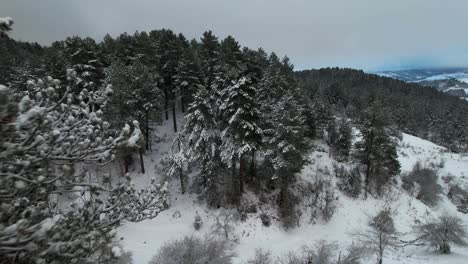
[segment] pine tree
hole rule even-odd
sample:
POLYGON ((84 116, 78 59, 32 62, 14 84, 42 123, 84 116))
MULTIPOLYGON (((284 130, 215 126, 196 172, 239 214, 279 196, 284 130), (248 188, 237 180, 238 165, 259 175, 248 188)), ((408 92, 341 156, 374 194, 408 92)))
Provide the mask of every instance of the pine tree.
POLYGON ((231 162, 233 171, 235 170, 235 161, 239 160, 239 166, 238 180, 239 188, 237 193, 242 194, 244 190, 244 183, 245 165, 244 156, 248 154, 254 155, 253 153, 257 150, 261 140, 261 129, 258 123, 260 114, 257 107, 255 99, 255 89, 248 78, 242 77, 240 79, 231 83, 220 92, 223 103, 220 107, 222 117, 226 122, 223 123, 223 130, 221 134, 222 146, 222 159, 231 162))
POLYGON ((379 195, 383 188, 393 176, 397 175, 400 171, 400 165, 397 157, 396 144, 389 135, 386 125, 383 110, 375 104, 374 104, 366 110, 364 117, 361 121, 360 127, 362 139, 354 145, 356 149, 355 156, 357 159, 365 168, 364 182, 365 186, 365 195, 366 199, 373 186, 379 195))
POLYGON ((170 30, 161 30, 157 44, 157 53, 159 57, 158 66, 157 72, 158 71, 162 80, 160 84, 162 89, 164 93, 164 103, 165 119, 168 120, 169 118, 169 108, 172 107, 173 121, 174 131, 177 132, 177 127, 175 107, 175 98, 176 94, 174 82, 174 77, 176 74, 176 70, 181 53, 180 42, 179 38, 170 30))
POLYGON ((183 132, 187 141, 184 152, 190 158, 189 163, 200 166, 200 172, 197 176, 198 185, 202 187, 207 199, 208 204, 213 207, 220 207, 223 202, 220 198, 221 196, 221 181, 219 173, 222 165, 220 154, 220 132, 218 127, 217 106, 214 102, 212 93, 203 86, 200 86, 194 96, 193 101, 188 108, 183 132))
POLYGON ((78 173, 74 170, 75 166, 82 164, 103 164, 112 160, 116 148, 138 144, 142 137, 136 122, 133 129, 127 125, 120 131, 120 136, 113 138, 109 129, 110 124, 103 120, 103 112, 112 93, 111 87, 101 87, 92 92, 84 88, 77 94, 71 91, 77 91, 81 81, 74 70, 68 70, 68 86, 62 85, 59 80, 50 77, 27 83, 31 91, 37 91, 34 95, 24 95, 18 104, 12 100, 4 86, 0 87, 0 100, 6 111, 0 111, 0 130, 2 134, 0 149, 0 174, 3 180, 0 186, 2 215, 0 219, 0 258, 7 262, 23 263, 84 262, 92 261, 108 252, 115 235, 113 231, 122 220, 139 221, 155 217, 167 207, 167 187, 158 185, 153 181, 150 187, 144 190, 136 190, 129 181, 119 183, 115 188, 107 189, 99 183, 100 177, 96 183, 88 182, 88 173, 78 173), (52 198, 63 192, 75 192, 83 198, 83 203, 74 203, 61 210, 57 210, 57 205, 52 198), (99 110, 91 111, 90 104, 96 105, 99 110), (59 97, 58 90, 65 90, 65 94, 59 97))
POLYGON ((181 40, 181 44, 183 48, 183 52, 177 66, 176 70, 177 74, 173 77, 174 79, 174 84, 176 88, 176 93, 180 93, 180 98, 181 110, 183 114, 188 106, 192 100, 193 95, 201 83, 199 78, 200 76, 200 71, 199 67, 196 62, 196 58, 193 49, 187 42, 183 36, 179 35, 179 39, 181 40))
POLYGON ((215 37, 211 31, 203 32, 203 37, 201 38, 201 42, 198 48, 198 58, 200 62, 200 67, 202 71, 201 82, 205 87, 211 87, 214 81, 220 70, 219 67, 220 45, 217 37, 215 37))
POLYGON ((280 192, 278 200, 281 216, 285 220, 286 228, 291 223, 295 222, 286 219, 295 218, 294 201, 290 200, 295 197, 288 188, 295 180, 295 174, 301 170, 305 162, 305 154, 309 146, 304 140, 305 136, 304 124, 305 119, 301 114, 301 109, 291 94, 286 94, 277 102, 273 112, 272 120, 270 121, 272 126, 264 130, 265 134, 265 144, 267 148, 265 155, 265 161, 271 163, 274 172, 273 179, 278 181, 280 192))
POLYGON ((348 121, 347 121, 343 118, 339 123, 338 133, 338 137, 335 143, 335 146, 337 157, 340 160, 346 161, 348 159, 352 145, 352 128, 349 123, 348 121))

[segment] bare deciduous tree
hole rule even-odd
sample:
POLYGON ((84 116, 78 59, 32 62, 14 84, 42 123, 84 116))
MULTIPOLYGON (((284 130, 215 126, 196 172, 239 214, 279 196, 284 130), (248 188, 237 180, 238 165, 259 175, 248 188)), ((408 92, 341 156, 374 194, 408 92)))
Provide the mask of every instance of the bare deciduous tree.
POLYGON ((213 224, 212 228, 214 233, 222 234, 225 238, 227 240, 229 240, 230 235, 234 228, 232 224, 234 220, 234 216, 232 212, 224 211, 217 216, 216 217, 216 223, 213 224))
POLYGON ((443 214, 436 220, 415 227, 416 232, 418 235, 418 239, 422 240, 442 253, 447 254, 451 253, 451 244, 460 245, 467 245, 468 243, 466 240, 467 236, 467 231, 466 231, 461 219, 447 214, 443 214))
POLYGON ((366 229, 353 234, 360 243, 371 253, 375 254, 377 257, 377 263, 382 264, 384 255, 387 250, 393 248, 397 247, 399 245, 399 241, 397 237, 397 232, 395 228, 392 216, 392 212, 387 208, 382 210, 374 217, 369 221, 369 227, 366 229))

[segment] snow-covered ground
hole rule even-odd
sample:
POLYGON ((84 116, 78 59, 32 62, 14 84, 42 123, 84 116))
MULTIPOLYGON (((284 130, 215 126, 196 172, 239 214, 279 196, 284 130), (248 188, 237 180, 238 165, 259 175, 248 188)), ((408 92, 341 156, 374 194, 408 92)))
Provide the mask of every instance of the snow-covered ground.
MULTIPOLYGON (((310 223, 307 216, 303 216, 300 227, 285 232, 278 221, 273 220, 271 227, 263 227, 258 214, 250 214, 246 221, 234 223, 235 227, 232 237, 236 242, 233 249, 237 255, 235 263, 243 263, 254 254, 256 248, 260 247, 269 250, 275 255, 280 256, 290 251, 297 250, 303 245, 310 245, 319 240, 334 242, 343 250, 353 239, 351 234, 367 225, 369 215, 375 214, 382 206, 385 201, 372 198, 366 200, 349 198, 337 191, 337 209, 330 221, 310 223)), ((171 207, 154 219, 138 223, 126 223, 117 230, 125 248, 133 253, 134 264, 146 264, 165 242, 191 234, 202 236, 212 234, 211 226, 215 223, 216 216, 224 209, 216 210, 208 209, 197 201, 196 196, 189 194, 181 195, 176 180, 171 186, 171 207), (202 217, 204 223, 200 231, 195 231, 193 227, 194 218, 197 213, 202 217)), ((440 176, 451 175, 464 184, 468 184, 468 155, 449 153, 443 148, 432 143, 410 135, 403 134, 403 139, 400 143, 399 156, 403 172, 411 170, 416 162, 439 164, 443 161, 444 165, 439 172, 440 176)), ((398 188, 394 188, 385 200, 390 201, 391 207, 395 212, 395 224, 398 231, 402 234, 402 238, 412 239, 411 229, 416 223, 445 212, 456 214, 468 224, 468 216, 457 212, 455 207, 445 196, 435 208, 430 208, 398 188)), ((424 263, 468 264, 468 248, 454 247, 452 255, 441 255, 434 253, 432 249, 417 247, 406 247, 387 254, 384 263, 405 263, 419 264, 424 263)), ((172 122, 166 122, 156 131, 162 140, 158 143, 153 144, 153 152, 148 154, 145 158, 147 173, 143 175, 135 171, 133 177, 136 184, 141 185, 147 184, 151 177, 160 177, 160 159, 169 148, 173 137, 172 122)), ((306 181, 318 167, 332 171, 334 161, 330 159, 326 152, 315 152, 310 155, 314 161, 304 169, 300 176, 306 181)), ((275 214, 274 208, 262 208, 269 213, 275 214)), ((375 263, 375 258, 369 258, 365 263, 375 263)))

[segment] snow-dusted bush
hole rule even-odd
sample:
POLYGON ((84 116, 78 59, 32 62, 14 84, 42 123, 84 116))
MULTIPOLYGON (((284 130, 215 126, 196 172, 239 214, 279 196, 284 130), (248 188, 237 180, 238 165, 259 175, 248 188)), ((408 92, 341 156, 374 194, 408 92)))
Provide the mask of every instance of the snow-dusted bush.
POLYGON ((451 244, 460 245, 468 245, 467 236, 468 235, 462 220, 457 217, 448 215, 445 213, 437 219, 421 225, 414 227, 419 239, 427 243, 432 247, 442 253, 447 254, 451 252, 451 244))
POLYGON ((366 257, 366 251, 365 247, 357 245, 353 243, 347 248, 345 253, 338 252, 338 246, 334 243, 328 243, 323 240, 321 240, 310 246, 306 245, 295 251, 291 251, 283 256, 279 257, 273 258, 270 251, 266 251, 262 249, 256 249, 255 256, 244 264, 307 264, 311 263, 316 264, 360 264, 364 257, 366 257))
POLYGON ((198 213, 197 211, 196 214, 195 219, 193 225, 195 230, 200 230, 203 224, 203 221, 201 217, 198 213))
POLYGON ((432 168, 427 167, 423 167, 418 161, 413 168, 411 172, 402 179, 403 183, 402 187, 407 191, 415 193, 416 198, 429 205, 433 206, 439 201, 442 191, 442 187, 437 183, 438 179, 438 174, 436 170, 432 168))
POLYGON ((196 264, 200 263, 221 264, 228 264, 232 263, 232 259, 234 256, 230 251, 227 240, 218 240, 211 238, 206 238, 202 239, 192 236, 187 236, 181 239, 169 242, 160 248, 159 252, 153 258, 148 264, 196 264))
POLYGON ((132 129, 128 124, 122 129, 119 136, 115 138, 109 133, 109 124, 102 118, 108 98, 112 93, 111 87, 104 87, 91 91, 83 88, 75 93, 81 81, 73 70, 67 71, 68 83, 66 87, 57 80, 50 77, 28 82, 28 90, 35 93, 23 96, 19 103, 14 102, 9 95, 8 89, 0 86, 0 130, 2 134, 0 141, 0 194, 2 198, 0 205, 0 259, 8 261, 15 259, 15 263, 75 263, 99 259, 108 251, 114 236, 113 230, 122 220, 139 221, 157 216, 160 211, 166 208, 167 187, 153 182, 147 189, 137 190, 128 178, 110 190, 99 184, 90 182, 87 173, 77 174, 73 167, 78 164, 105 164, 113 159, 113 153, 116 148, 133 144, 141 134, 137 125, 132 129), (83 200, 78 203, 73 203, 60 206, 60 210, 52 197, 63 192, 76 192, 81 194, 83 200))
POLYGON ((335 194, 335 188, 329 180, 318 179, 314 183, 308 184, 305 188, 305 195, 308 199, 307 203, 310 208, 310 217, 311 221, 315 221, 316 219, 320 218, 326 221, 329 221, 333 215, 336 207, 335 202, 336 199, 335 194))
POLYGON ((366 250, 364 247, 353 244, 349 246, 346 253, 342 255, 340 253, 338 260, 335 264, 360 264, 362 260, 366 255, 366 250))
POLYGON ((310 247, 308 246, 304 246, 302 250, 305 258, 308 262, 309 263, 329 264, 334 263, 332 259, 334 254, 334 250, 336 249, 336 245, 335 244, 325 243, 327 242, 322 240, 317 242, 314 246, 310 247))
POLYGON ((270 251, 266 251, 260 248, 257 248, 255 251, 255 255, 252 259, 248 260, 246 264, 270 264, 274 263, 272 256, 270 251))
POLYGON ((335 168, 335 172, 337 177, 339 181, 337 184, 337 186, 342 192, 351 197, 356 198, 360 195, 362 187, 362 182, 361 175, 358 168, 356 167, 350 170, 348 170, 342 166, 343 167, 339 167, 335 168))
POLYGON ((101 261, 98 263, 109 264, 133 264, 132 255, 132 253, 124 250, 121 245, 115 244, 117 245, 112 246, 110 252, 110 253, 112 257, 109 261, 101 261))
POLYGON ((452 184, 449 189, 447 196, 452 202, 453 204, 457 206, 458 211, 467 214, 468 212, 468 191, 464 189, 458 184, 452 184))
POLYGON ((260 214, 260 219, 261 221, 264 226, 269 227, 271 224, 271 218, 268 214, 263 212, 263 213, 260 214))

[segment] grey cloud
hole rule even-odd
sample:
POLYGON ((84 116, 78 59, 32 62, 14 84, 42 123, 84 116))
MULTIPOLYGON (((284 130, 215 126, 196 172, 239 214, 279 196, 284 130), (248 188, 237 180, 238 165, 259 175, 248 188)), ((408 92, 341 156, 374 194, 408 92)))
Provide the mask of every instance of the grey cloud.
POLYGON ((211 29, 220 37, 231 34, 244 45, 254 48, 262 47, 269 51, 274 51, 281 55, 287 54, 298 68, 333 66, 343 66, 370 69, 385 67, 408 67, 413 64, 423 66, 455 66, 468 64, 468 36, 465 32, 468 27, 467 13, 468 9, 468 1, 464 0, 443 1, 437 0, 394 0, 390 1, 362 0, 331 0, 325 1, 307 0, 239 0, 235 1, 215 0, 178 0, 166 1, 136 0, 132 1, 114 0, 41 0, 0 0, 0 16, 12 16, 15 20, 14 38, 30 41, 37 41, 44 44, 73 35, 88 36, 100 39, 107 33, 114 35, 124 32, 130 32, 163 28, 170 28, 177 32, 181 32, 189 38, 199 37, 204 30, 211 29))

